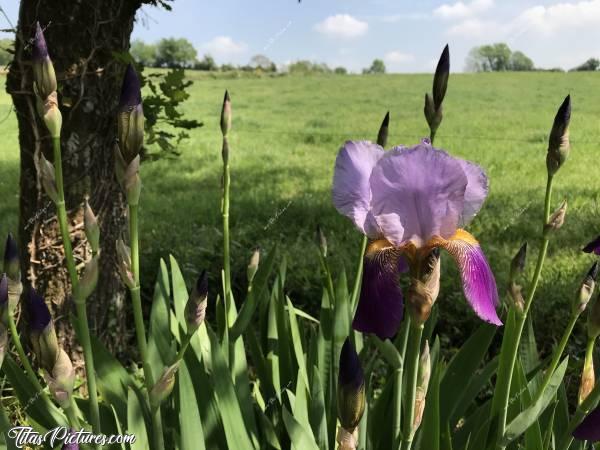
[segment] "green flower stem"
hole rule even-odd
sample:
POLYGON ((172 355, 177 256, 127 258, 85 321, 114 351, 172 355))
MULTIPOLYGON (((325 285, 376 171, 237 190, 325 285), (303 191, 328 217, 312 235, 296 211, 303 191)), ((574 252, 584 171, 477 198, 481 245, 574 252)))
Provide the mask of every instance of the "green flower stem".
POLYGON ((531 404, 534 404, 542 397, 543 393, 549 384, 552 376, 558 366, 574 327, 581 313, 572 314, 572 315, 570 320, 558 346, 555 350, 552 360, 549 367, 546 372, 540 388, 531 404))
POLYGON ((70 405, 69 407, 62 408, 64 409, 68 419, 70 426, 78 431, 82 428, 81 427, 79 420, 77 416, 74 402, 73 398, 71 398, 70 405))
POLYGON ((363 267, 364 263, 364 257, 366 249, 368 243, 368 239, 365 235, 362 240, 360 254, 357 266, 353 289, 352 291, 351 302, 350 304, 353 309, 353 313, 355 314, 358 303, 358 298, 362 280, 363 267))
POLYGON ((226 311, 228 311, 228 307, 231 296, 231 284, 230 261, 230 248, 229 225, 230 188, 230 171, 228 157, 228 144, 227 137, 226 134, 223 138, 223 147, 227 149, 227 154, 223 159, 223 186, 222 209, 223 239, 223 262, 224 278, 223 282, 224 292, 223 291, 226 311))
MULTIPOLYGON (((132 273, 135 283, 135 287, 130 290, 132 301, 137 343, 142 362, 146 389, 149 394, 154 384, 154 379, 148 357, 146 334, 143 316, 140 286, 139 255, 139 238, 138 205, 129 204, 129 226, 131 251, 132 273)), ((151 413, 152 425, 153 450, 164 450, 164 442, 160 407, 151 413)))
POLYGON ((421 340, 424 328, 423 324, 411 324, 407 348, 407 383, 406 390, 405 419, 403 425, 403 437, 401 450, 410 450, 415 431, 413 426, 414 420, 416 391, 417 387, 421 340))
POLYGON ((175 362, 181 361, 182 360, 187 349, 188 348, 192 338, 193 334, 187 334, 183 341, 179 351, 176 357, 175 362))
POLYGON ((17 329, 12 313, 9 313, 8 316, 9 327, 11 334, 11 338, 12 340, 20 360, 28 376, 38 392, 43 392, 43 388, 40 383, 37 376, 32 367, 24 351, 17 329))
POLYGON ((319 258, 321 266, 325 279, 328 295, 329 295, 331 304, 334 305, 335 303, 335 292, 332 278, 330 270, 326 261, 321 252, 319 250, 319 258))
MULTIPOLYGON (((546 237, 542 237, 541 247, 539 252, 534 274, 530 284, 527 297, 522 314, 517 314, 516 328, 514 337, 506 348, 506 355, 503 351, 500 356, 501 360, 508 358, 508 368, 506 380, 504 384, 496 386, 495 392, 493 400, 492 411, 498 411, 498 443, 496 449, 502 450, 506 447, 501 444, 501 439, 505 432, 507 419, 510 392, 513 374, 521 338, 525 322, 535 294, 547 252, 549 241, 546 237), (499 407, 498 402, 502 402, 499 407)), ((549 218, 553 184, 553 175, 548 175, 545 198, 543 226, 547 223, 549 218)))
POLYGON ((436 131, 430 129, 430 142, 433 147, 435 137, 436 135, 436 131))
MULTIPOLYGON (((77 292, 79 280, 73 254, 69 231, 65 202, 63 176, 61 155, 60 138, 57 137, 53 139, 53 151, 54 157, 55 177, 58 195, 58 200, 56 203, 58 220, 62 238, 65 255, 66 263, 72 286, 72 293, 77 292)), ((84 355, 85 368, 89 394, 92 430, 96 435, 101 433, 95 371, 91 343, 90 333, 85 302, 75 299, 77 318, 79 332, 84 355)))
POLYGON ((393 427, 393 432, 394 440, 398 438, 401 431, 403 386, 404 368, 404 363, 406 354, 409 332, 411 328, 410 323, 411 320, 409 315, 406 315, 399 332, 395 344, 401 356, 400 367, 395 371, 394 378, 394 406, 392 419, 393 427))

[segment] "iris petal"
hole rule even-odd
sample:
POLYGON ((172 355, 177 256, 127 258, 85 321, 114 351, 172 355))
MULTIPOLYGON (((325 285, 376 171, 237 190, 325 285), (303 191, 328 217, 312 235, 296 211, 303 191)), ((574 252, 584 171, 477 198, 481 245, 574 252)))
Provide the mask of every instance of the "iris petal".
POLYGON ((488 194, 489 189, 487 176, 481 167, 471 162, 458 159, 468 180, 467 186, 465 192, 463 209, 459 225, 463 227, 469 223, 480 210, 488 194))
POLYGON ((370 180, 372 195, 372 212, 386 239, 399 246, 410 240, 418 247, 435 235, 448 239, 454 234, 459 224, 463 210, 468 179, 460 162, 443 151, 432 148, 429 143, 422 143, 410 149, 396 148, 388 152, 375 166, 370 180))
POLYGON ((589 253, 593 253, 597 255, 600 255, 600 236, 599 236, 591 242, 586 245, 583 249, 584 252, 589 253))
POLYGON ((600 441, 600 407, 598 407, 587 416, 583 421, 575 430, 573 433, 574 437, 580 440, 586 440, 594 442, 600 441))
POLYGON ((336 159, 333 182, 332 195, 334 205, 339 212, 352 220, 359 230, 373 239, 378 238, 381 233, 370 211, 371 191, 369 180, 373 168, 384 154, 384 150, 380 146, 367 141, 347 141, 340 150, 336 159))
POLYGON ((479 244, 473 236, 462 229, 458 229, 456 234, 448 240, 438 238, 431 241, 434 246, 438 245, 446 250, 453 257, 459 268, 461 275, 464 293, 470 305, 478 316, 485 321, 495 325, 502 325, 496 311, 499 302, 497 288, 494 276, 479 244))
POLYGON ((353 329, 366 333, 372 333, 383 339, 390 338, 395 335, 402 319, 403 311, 403 299, 401 289, 398 283, 398 275, 407 270, 406 260, 394 249, 387 249, 373 252, 367 252, 364 259, 363 275, 360 296, 356 313, 353 322, 353 329))

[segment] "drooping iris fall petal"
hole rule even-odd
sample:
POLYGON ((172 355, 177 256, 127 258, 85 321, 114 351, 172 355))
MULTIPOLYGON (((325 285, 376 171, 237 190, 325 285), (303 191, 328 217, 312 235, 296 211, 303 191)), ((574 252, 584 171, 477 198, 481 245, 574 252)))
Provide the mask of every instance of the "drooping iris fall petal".
POLYGON ((371 191, 369 180, 374 167, 384 154, 384 150, 379 146, 366 141, 348 141, 340 150, 336 159, 332 192, 333 201, 334 205, 339 212, 352 220, 356 227, 366 235, 374 239, 379 237, 380 231, 374 219, 370 213, 371 191))
POLYGON ((410 239, 418 248, 432 237, 437 235, 448 238, 454 234, 459 224, 462 214, 468 180, 459 162, 444 152, 433 148, 426 142, 410 149, 396 148, 388 152, 374 168, 370 181, 372 196, 372 212, 386 239, 399 246, 410 239))
POLYGON ((502 325, 496 311, 499 302, 497 288, 494 276, 479 244, 473 236, 460 228, 453 237, 447 240, 439 239, 433 241, 448 252, 454 259, 461 273, 464 294, 470 305, 478 316, 485 321, 495 325, 502 325))
POLYGON ((353 324, 353 329, 366 333, 372 333, 383 339, 390 338, 395 335, 402 319, 403 313, 403 301, 402 292, 398 282, 398 277, 401 272, 405 272, 407 269, 405 260, 393 249, 368 251, 364 256, 363 276, 359 301, 353 324))
POLYGON ((600 441, 600 407, 598 407, 587 416, 583 421, 575 430, 572 435, 577 439, 582 440, 586 440, 594 442, 600 441))
POLYGON ((600 255, 600 236, 598 236, 598 237, 586 245, 583 249, 584 252, 589 253, 593 253, 597 255, 600 255))

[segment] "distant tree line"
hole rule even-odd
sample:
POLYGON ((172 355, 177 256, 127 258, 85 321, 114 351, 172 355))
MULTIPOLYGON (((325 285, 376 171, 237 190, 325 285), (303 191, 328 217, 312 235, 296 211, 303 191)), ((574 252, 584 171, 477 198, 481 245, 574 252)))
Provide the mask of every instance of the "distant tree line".
POLYGON ((484 45, 472 48, 468 55, 466 63, 466 70, 470 72, 510 71, 531 71, 535 70, 535 66, 532 60, 521 51, 512 51, 507 44, 503 43, 494 43, 496 44, 484 45))
POLYGON ((570 69, 570 71, 596 71, 600 70, 600 60, 596 58, 591 58, 586 61, 580 65, 575 67, 575 68, 570 69))

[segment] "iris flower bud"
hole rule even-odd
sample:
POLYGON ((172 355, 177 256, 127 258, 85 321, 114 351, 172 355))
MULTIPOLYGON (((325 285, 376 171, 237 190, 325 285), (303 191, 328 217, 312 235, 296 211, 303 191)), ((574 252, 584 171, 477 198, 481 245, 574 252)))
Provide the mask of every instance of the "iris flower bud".
POLYGON ((251 258, 247 267, 247 279, 249 284, 251 284, 256 273, 258 269, 260 261, 260 247, 256 247, 253 251, 251 258))
POLYGON ((316 240, 317 244, 319 247, 322 257, 325 258, 327 257, 328 245, 326 236, 320 224, 318 224, 316 230, 316 240))
POLYGON ((43 298, 32 288, 29 294, 27 306, 29 317, 30 336, 33 350, 40 364, 46 371, 51 372, 59 356, 59 347, 50 312, 43 298))
POLYGON ((58 194, 55 177, 55 170, 53 164, 47 160, 43 154, 41 154, 39 162, 40 165, 41 177, 42 184, 46 193, 50 199, 54 202, 58 202, 58 194))
POLYGON ((442 109, 436 109, 435 104, 432 97, 426 92, 425 97, 424 111, 425 117, 431 131, 434 132, 436 131, 441 123, 442 119, 442 109))
POLYGON ((11 234, 9 233, 6 241, 4 257, 4 270, 7 276, 8 291, 9 313, 12 313, 18 304, 22 291, 19 254, 17 243, 11 234))
POLYGON ((422 353, 420 357, 416 395, 415 400, 415 411, 413 427, 413 432, 417 430, 421 424, 425 406, 427 393, 431 374, 431 362, 429 345, 427 341, 425 341, 425 345, 422 353))
POLYGON ((129 164, 126 169, 124 175, 124 188, 127 198, 127 202, 131 205, 138 205, 141 191, 141 179, 139 173, 140 161, 140 157, 138 154, 129 164))
POLYGON ((600 294, 595 300, 591 306, 588 316, 587 325, 588 339, 596 339, 600 334, 600 294))
POLYGON ((379 130, 377 138, 377 144, 384 148, 386 147, 387 143, 389 128, 390 113, 388 111, 385 116, 379 130))
POLYGON ((71 400, 75 377, 75 372, 71 360, 63 349, 58 350, 57 358, 51 369, 46 371, 45 376, 49 389, 53 397, 59 404, 62 408, 68 408, 71 404, 71 400))
POLYGON ((143 142, 144 134, 144 118, 141 94, 141 85, 137 74, 133 66, 129 64, 126 69, 123 80, 119 104, 118 127, 118 135, 120 151, 124 160, 129 164, 135 157, 139 155, 143 142))
POLYGON ((200 276, 199 276, 186 304, 184 313, 187 325, 188 334, 193 334, 201 325, 205 318, 207 304, 208 286, 208 279, 206 271, 204 269, 200 276))
POLYGON ((363 370, 357 354, 348 337, 344 343, 340 355, 339 366, 337 399, 338 409, 338 416, 341 426, 351 434, 356 427, 357 428, 365 409, 365 382, 363 370))
POLYGON ((84 302, 92 293, 96 287, 99 275, 99 255, 96 254, 87 262, 82 276, 73 295, 75 302, 84 302))
MULTIPOLYGON (((582 373, 579 391, 578 394, 578 404, 581 404, 589 395, 593 389, 595 385, 595 373, 593 359, 593 352, 587 352, 582 373)), ((595 339, 591 341, 592 346, 591 349, 593 349, 593 344, 595 343, 595 339)))
POLYGON ((438 62, 433 82, 433 101, 436 109, 440 109, 446 93, 449 75, 450 63, 449 46, 446 44, 438 62))
POLYGON ((595 262, 586 275, 584 279, 581 284, 576 296, 575 301, 573 305, 573 314, 579 314, 583 312, 587 306, 592 296, 595 287, 595 283, 598 276, 599 270, 599 266, 597 262, 595 262))
POLYGON ((527 251, 527 243, 524 243, 511 261, 509 283, 508 289, 509 295, 512 300, 513 304, 519 312, 523 312, 524 308, 524 300, 522 292, 522 286, 517 281, 519 275, 523 273, 525 267, 527 251))
POLYGON ((49 56, 47 46, 43 32, 39 22, 36 22, 36 30, 32 48, 32 60, 34 79, 38 95, 44 100, 52 93, 57 90, 57 83, 54 68, 49 56))
POLYGON ((117 263, 118 271, 124 284, 130 289, 135 288, 136 284, 134 279, 132 270, 131 253, 129 248, 122 239, 118 239, 116 243, 117 263))
POLYGON ((151 405, 154 410, 165 400, 166 400, 172 391, 175 383, 175 376, 179 367, 180 361, 177 361, 176 363, 164 369, 162 375, 152 388, 149 396, 151 405))
POLYGON ((223 136, 227 136, 231 128, 232 116, 231 100, 228 92, 226 89, 224 97, 221 114, 220 125, 223 136))
POLYGON ((557 172, 564 163, 568 157, 570 149, 569 134, 569 127, 571 112, 571 102, 570 95, 567 96, 559 108, 555 117, 549 138, 549 143, 546 162, 549 175, 552 176, 557 172))
POLYGON ((438 296, 440 287, 440 252, 439 248, 434 248, 427 257, 420 262, 419 278, 411 278, 411 283, 407 295, 407 308, 410 315, 415 324, 422 324, 427 321, 431 313, 432 308, 438 296))
POLYGON ((551 215, 548 221, 545 225, 543 231, 544 238, 549 238, 550 234, 558 230, 563 226, 565 219, 567 208, 567 202, 565 199, 556 211, 551 215))
POLYGON ((582 250, 583 252, 588 253, 592 253, 596 255, 600 255, 600 236, 598 236, 598 237, 586 245, 582 250))
POLYGON ((86 198, 84 209, 84 228, 87 239, 94 254, 98 253, 99 247, 99 243, 100 231, 97 219, 92 209, 89 204, 88 200, 86 198))

